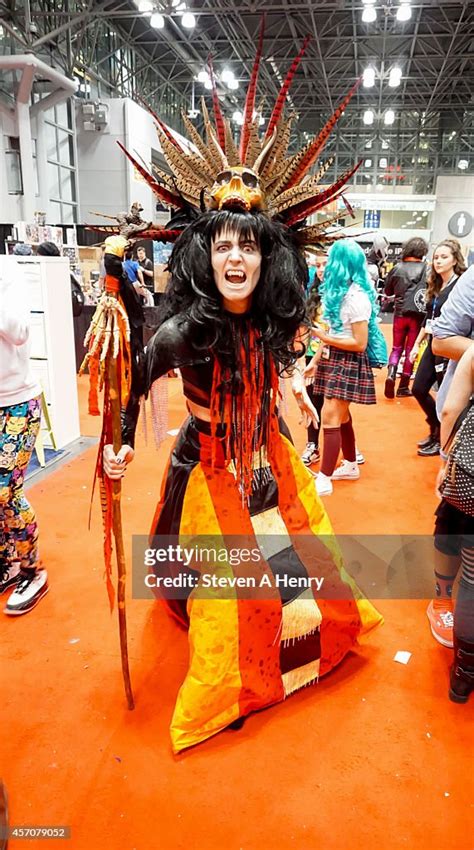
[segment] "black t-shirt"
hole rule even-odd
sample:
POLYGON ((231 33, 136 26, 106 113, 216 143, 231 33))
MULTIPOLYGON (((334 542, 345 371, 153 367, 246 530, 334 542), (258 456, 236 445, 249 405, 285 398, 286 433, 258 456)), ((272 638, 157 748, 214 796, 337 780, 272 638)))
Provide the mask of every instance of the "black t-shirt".
MULTIPOLYGON (((143 260, 139 262, 140 267, 146 271, 153 271, 153 264, 151 260, 147 257, 143 260)), ((147 274, 147 276, 145 276, 145 282, 150 279, 147 274)))

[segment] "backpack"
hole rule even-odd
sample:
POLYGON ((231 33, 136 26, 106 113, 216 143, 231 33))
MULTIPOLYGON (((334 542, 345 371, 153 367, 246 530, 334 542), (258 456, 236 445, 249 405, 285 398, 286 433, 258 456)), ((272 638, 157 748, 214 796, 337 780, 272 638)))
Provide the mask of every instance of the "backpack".
POLYGON ((403 314, 410 313, 426 313, 426 263, 421 276, 416 280, 411 282, 405 293, 403 303, 403 314))

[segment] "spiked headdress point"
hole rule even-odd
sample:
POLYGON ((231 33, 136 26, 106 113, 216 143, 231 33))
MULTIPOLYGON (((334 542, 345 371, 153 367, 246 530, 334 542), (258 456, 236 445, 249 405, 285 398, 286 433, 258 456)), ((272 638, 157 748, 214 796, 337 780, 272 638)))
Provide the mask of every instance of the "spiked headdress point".
MULTIPOLYGON (((177 140, 157 115, 149 109, 155 120, 161 148, 172 177, 154 166, 152 175, 121 145, 122 149, 162 202, 174 210, 240 208, 246 210, 264 210, 269 216, 296 230, 301 245, 317 245, 331 240, 325 234, 326 229, 346 213, 339 213, 321 223, 307 227, 301 226, 306 218, 342 196, 344 186, 359 167, 360 162, 336 179, 332 185, 323 188, 318 185, 332 162, 325 162, 316 174, 310 174, 310 170, 319 158, 332 130, 354 94, 360 81, 355 84, 316 137, 295 154, 287 154, 294 115, 285 118, 284 108, 290 85, 309 42, 309 36, 294 60, 282 85, 265 132, 261 138, 259 130, 259 114, 254 112, 259 70, 263 46, 264 24, 262 20, 257 51, 246 96, 240 140, 238 146, 234 141, 230 122, 222 115, 211 61, 209 65, 212 88, 213 122, 203 99, 201 105, 204 127, 204 138, 196 129, 186 114, 182 116, 190 144, 186 145, 177 140)), ((346 201, 347 209, 352 212, 346 201)))

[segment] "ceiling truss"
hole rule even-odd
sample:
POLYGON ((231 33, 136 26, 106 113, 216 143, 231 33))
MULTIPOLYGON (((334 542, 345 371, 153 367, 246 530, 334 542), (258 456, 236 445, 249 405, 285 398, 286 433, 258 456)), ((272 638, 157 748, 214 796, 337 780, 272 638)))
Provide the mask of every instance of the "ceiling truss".
MULTIPOLYGON (((291 89, 291 104, 299 118, 295 144, 316 131, 369 63, 376 69, 376 84, 371 89, 360 88, 344 115, 328 148, 339 171, 359 157, 372 162, 355 176, 358 184, 389 181, 412 183, 417 191, 431 191, 437 173, 458 173, 459 160, 468 161, 467 172, 474 173, 474 0, 412 0, 412 19, 404 24, 395 19, 399 0, 376 1, 377 21, 369 25, 361 22, 362 0, 276 0, 263 3, 249 0, 187 0, 197 20, 195 31, 184 30, 179 15, 167 16, 164 30, 151 29, 148 16, 138 13, 134 0, 0 0, 0 53, 32 51, 69 74, 77 74, 86 82, 83 96, 141 96, 172 125, 181 130, 181 109, 189 110, 193 95, 209 94, 194 79, 211 53, 216 71, 229 65, 241 84, 236 92, 220 89, 224 110, 230 115, 242 106, 255 51, 262 9, 267 13, 260 93, 265 96, 264 118, 277 95, 280 82, 307 33, 312 37, 291 89), (388 73, 395 64, 402 68, 402 84, 396 89, 388 88, 388 73), (361 119, 365 110, 371 108, 375 113, 374 125, 366 127, 361 119), (392 126, 384 126, 383 115, 389 107, 397 116, 392 126)), ((2 85, 3 94, 8 96, 8 86, 2 85)))

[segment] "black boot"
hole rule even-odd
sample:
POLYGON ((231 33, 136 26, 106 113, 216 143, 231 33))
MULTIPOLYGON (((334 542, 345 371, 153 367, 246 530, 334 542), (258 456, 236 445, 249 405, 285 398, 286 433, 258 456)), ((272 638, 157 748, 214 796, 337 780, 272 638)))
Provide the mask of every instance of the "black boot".
POLYGON ((449 697, 453 702, 462 703, 466 703, 472 690, 474 689, 474 644, 469 643, 454 636, 454 663, 450 670, 450 682, 449 697))
POLYGON ((396 394, 397 397, 408 397, 412 395, 409 385, 410 381, 410 376, 402 374, 396 394))
POLYGON ((388 366, 388 371, 386 380, 385 385, 384 394, 386 398, 393 399, 395 394, 395 389, 394 391, 396 376, 397 368, 397 364, 392 364, 388 366))

